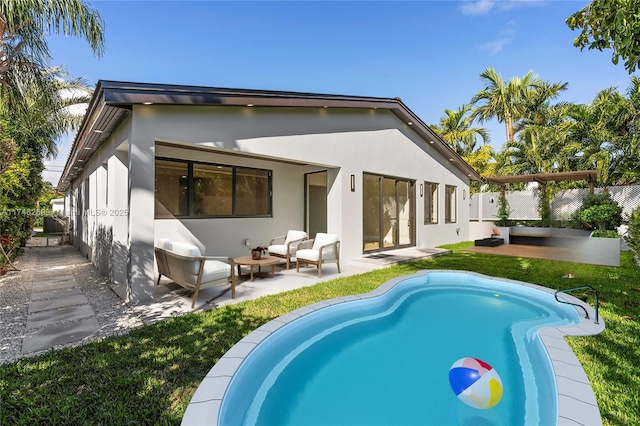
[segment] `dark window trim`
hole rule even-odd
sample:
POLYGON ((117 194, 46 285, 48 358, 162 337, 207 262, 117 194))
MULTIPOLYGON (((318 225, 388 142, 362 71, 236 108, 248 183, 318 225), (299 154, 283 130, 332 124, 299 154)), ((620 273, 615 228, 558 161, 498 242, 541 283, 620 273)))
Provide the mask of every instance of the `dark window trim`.
MULTIPOLYGON (((222 219, 235 218, 239 219, 248 218, 273 218, 273 192, 272 187, 273 171, 269 169, 263 169, 254 167, 214 163, 202 161, 186 160, 167 157, 162 157, 156 156, 154 162, 154 167, 157 160, 187 164, 187 174, 188 178, 187 187, 187 205, 188 215, 158 215, 154 213, 155 219, 222 219), (268 207, 269 213, 262 215, 196 215, 192 214, 193 208, 193 197, 194 193, 193 176, 193 165, 200 164, 211 166, 217 166, 228 167, 232 169, 232 212, 236 212, 236 169, 244 169, 257 170, 267 172, 268 176, 268 189, 269 203, 268 207)), ((155 185, 154 187, 154 203, 155 201, 155 185)))
POLYGON ((457 186, 445 184, 445 223, 450 224, 457 223, 458 216, 457 213, 458 202, 457 199, 457 186), (449 188, 453 188, 453 195, 454 205, 452 210, 451 206, 451 197, 447 190, 449 188), (450 220, 451 212, 454 216, 454 220, 450 220), (447 214, 447 203, 449 206, 449 214, 447 214))
MULTIPOLYGON (((424 211, 424 225, 438 225, 440 221, 439 208, 437 205, 439 200, 438 199, 440 191, 440 184, 436 182, 424 181, 424 207, 423 205, 424 211), (428 197, 427 196, 428 191, 426 186, 428 186, 435 185, 436 187, 436 200, 435 198, 436 205, 436 209, 435 213, 436 217, 436 222, 427 221, 427 205, 426 205, 428 197)), ((433 204, 434 199, 429 197, 433 204)))

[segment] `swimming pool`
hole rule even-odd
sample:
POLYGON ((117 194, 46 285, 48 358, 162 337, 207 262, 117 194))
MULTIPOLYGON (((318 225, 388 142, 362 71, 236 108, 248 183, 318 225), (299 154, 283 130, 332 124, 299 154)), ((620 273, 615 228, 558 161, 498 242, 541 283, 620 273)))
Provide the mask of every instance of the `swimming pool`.
POLYGON ((429 271, 389 281, 370 294, 331 300, 292 312, 261 327, 234 346, 211 370, 193 397, 182 423, 255 424, 509 424, 555 424, 559 418, 573 418, 588 415, 590 424, 601 419, 584 371, 576 372, 572 353, 562 338, 563 334, 594 334, 604 327, 584 321, 574 307, 557 303, 548 289, 459 271, 429 271), (455 360, 467 356, 480 358, 490 363, 502 377, 505 395, 497 406, 488 410, 478 410, 462 404, 449 388, 448 369, 455 360), (575 392, 586 406, 568 414, 562 396, 575 400, 575 392), (577 375, 564 384, 567 374, 577 375), (564 369, 559 380, 558 369, 564 369))

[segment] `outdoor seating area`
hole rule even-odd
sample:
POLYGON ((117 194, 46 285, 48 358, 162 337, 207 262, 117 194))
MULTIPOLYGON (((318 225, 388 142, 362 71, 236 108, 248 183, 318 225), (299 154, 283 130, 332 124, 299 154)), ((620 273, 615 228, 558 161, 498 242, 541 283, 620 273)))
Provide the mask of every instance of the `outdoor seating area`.
POLYGON ((158 278, 156 285, 160 285, 160 280, 163 275, 169 278, 179 285, 194 292, 191 308, 194 309, 200 288, 212 286, 230 284, 231 288, 231 297, 235 299, 235 285, 234 262, 231 258, 219 256, 203 256, 197 246, 167 239, 160 239, 158 246, 154 248, 158 271, 158 278))
POLYGON ((259 258, 255 258, 252 256, 243 256, 232 259, 237 267, 237 274, 239 278, 249 277, 252 283, 257 276, 262 277, 268 276, 272 278, 275 276, 275 268, 276 264, 280 263, 280 259, 278 257, 270 256, 260 256, 259 258), (270 275, 266 275, 261 270, 262 266, 269 266, 271 270, 270 275), (242 266, 249 268, 249 274, 242 274, 242 266), (257 271, 254 272, 254 267, 258 267, 257 271))
POLYGON ((291 262, 296 262, 296 253, 298 245, 301 242, 308 239, 308 235, 305 231, 289 230, 286 235, 274 237, 269 243, 268 250, 269 255, 285 259, 286 261, 286 269, 289 269, 291 262), (282 244, 275 244, 281 241, 283 239, 282 244))
POLYGON ((337 263, 338 274, 340 271, 340 264, 339 259, 340 243, 339 238, 336 234, 317 233, 314 239, 305 241, 298 245, 297 256, 297 273, 300 269, 300 264, 309 264, 316 265, 318 269, 318 277, 322 277, 322 266, 326 263, 337 263))

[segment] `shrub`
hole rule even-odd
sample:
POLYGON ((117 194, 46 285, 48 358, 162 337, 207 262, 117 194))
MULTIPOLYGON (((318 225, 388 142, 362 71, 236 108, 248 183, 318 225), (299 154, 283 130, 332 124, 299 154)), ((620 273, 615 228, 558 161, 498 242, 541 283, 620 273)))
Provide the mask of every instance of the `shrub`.
POLYGON ((498 198, 498 209, 496 215, 500 219, 496 222, 497 226, 507 226, 509 218, 511 211, 506 195, 503 190, 500 194, 498 198))
POLYGON ((619 238, 618 232, 614 230, 594 230, 592 234, 593 237, 608 238, 619 238))
POLYGON ((624 238, 628 245, 634 252, 639 259, 640 257, 640 207, 637 207, 628 217, 628 235, 624 238))
POLYGON ((595 229, 616 229, 622 222, 622 209, 611 196, 609 193, 602 193, 600 194, 590 194, 584 197, 581 207, 573 214, 571 220, 576 228, 595 229), (598 206, 608 206, 604 207, 592 208, 598 206), (587 213, 583 216, 586 211, 587 213))
POLYGON ((592 228, 602 231, 609 229, 615 228, 620 225, 622 208, 608 204, 593 205, 582 211, 581 216, 582 221, 587 224, 592 228), (620 222, 616 225, 612 226, 616 221, 616 216, 620 216, 620 222))

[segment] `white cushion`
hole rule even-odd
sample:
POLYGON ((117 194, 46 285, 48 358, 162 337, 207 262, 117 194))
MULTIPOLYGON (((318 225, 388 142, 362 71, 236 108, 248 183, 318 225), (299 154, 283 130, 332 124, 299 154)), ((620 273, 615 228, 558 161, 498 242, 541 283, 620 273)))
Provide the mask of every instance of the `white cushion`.
POLYGON ((322 246, 333 243, 338 241, 338 239, 337 235, 333 234, 321 233, 317 233, 314 241, 313 248, 317 250, 322 246))
MULTIPOLYGON (((302 260, 308 260, 312 261, 317 262, 319 258, 319 250, 309 249, 302 249, 302 250, 297 251, 296 256, 299 261, 302 260)), ((322 260, 325 260, 324 256, 322 260)))
POLYGON ((214 260, 210 260, 205 262, 201 284, 207 283, 209 282, 227 278, 231 276, 231 268, 229 264, 219 261, 214 260))
POLYGON ((312 249, 307 249, 299 250, 296 254, 297 259, 305 259, 314 261, 318 261, 319 257, 319 251, 320 247, 331 244, 329 247, 324 247, 322 255, 323 261, 333 260, 337 260, 336 246, 332 244, 340 240, 336 234, 317 233, 314 242, 312 249))
POLYGON ((166 250, 171 250, 172 242, 172 240, 167 238, 160 238, 155 246, 166 250))
MULTIPOLYGON (((307 237, 307 233, 304 231, 289 230, 285 239, 284 245, 286 246, 289 242, 294 241, 302 240, 303 238, 307 237)), ((292 250, 294 247, 293 246, 292 244, 292 250)))
MULTIPOLYGON (((171 251, 177 254, 184 256, 190 257, 201 256, 201 252, 197 246, 190 244, 178 242, 173 242, 171 246, 171 251)), ((197 275, 199 271, 200 265, 200 261, 194 261, 192 266, 186 270, 186 272, 197 275)))
MULTIPOLYGON (((282 256, 286 256, 286 245, 272 245, 268 247, 268 252, 274 254, 280 255, 282 256)), ((292 251, 295 252, 295 249, 292 248, 292 251)))
POLYGON ((177 254, 185 256, 201 256, 201 252, 197 246, 190 244, 178 242, 173 242, 171 246, 171 251, 177 254))

